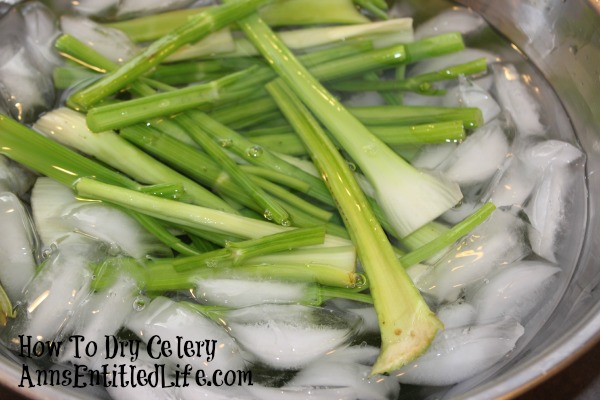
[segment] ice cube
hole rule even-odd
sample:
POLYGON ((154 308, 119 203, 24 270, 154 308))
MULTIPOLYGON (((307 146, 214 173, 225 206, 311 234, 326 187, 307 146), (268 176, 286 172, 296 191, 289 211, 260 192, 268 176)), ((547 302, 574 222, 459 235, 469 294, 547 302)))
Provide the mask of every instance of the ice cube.
MULTIPOLYGON (((157 297, 141 311, 132 314, 126 323, 126 327, 147 343, 153 338, 159 338, 163 341, 170 342, 174 346, 182 342, 201 343, 200 350, 185 354, 173 353, 167 357, 174 364, 190 364, 193 368, 204 370, 207 374, 211 374, 215 371, 242 370, 246 368, 246 364, 236 343, 223 327, 217 324, 189 306, 178 303, 165 297, 157 297)), ((158 345, 154 341, 154 349, 158 345)))
POLYGON ((462 186, 472 185, 485 182, 491 178, 500 170, 508 156, 510 147, 508 139, 499 121, 493 121, 477 129, 462 142, 438 167, 440 170, 444 171, 447 178, 456 182, 462 186))
POLYGON ((151 255, 171 255, 171 250, 149 232, 132 217, 123 211, 101 203, 84 203, 73 208, 62 216, 65 225, 71 227, 76 232, 80 232, 109 244, 114 249, 137 259, 141 259, 151 255))
POLYGON ((426 37, 431 36, 454 32, 459 32, 464 35, 478 31, 483 28, 486 24, 485 20, 479 15, 469 9, 460 7, 454 7, 440 13, 419 25, 415 30, 415 39, 422 39, 426 37))
POLYGON ((321 358, 307 366, 296 374, 286 385, 290 387, 304 387, 308 390, 325 387, 334 388, 347 388, 353 390, 355 399, 371 399, 376 400, 397 399, 400 390, 400 386, 394 377, 380 375, 370 376, 371 368, 379 353, 379 349, 369 346, 354 346, 328 353, 321 358))
POLYGON ((545 129, 541 122, 540 107, 539 103, 532 94, 514 65, 510 64, 499 64, 491 66, 495 79, 495 89, 496 97, 501 107, 511 115, 519 134, 517 139, 524 139, 533 136, 544 135, 545 129))
POLYGON ((117 63, 121 63, 130 59, 137 54, 138 50, 137 46, 130 40, 126 34, 119 30, 101 25, 85 17, 65 15, 61 17, 61 26, 64 33, 71 35, 92 48, 107 58, 117 63))
POLYGON ((61 242, 44 263, 42 268, 25 288, 17 318, 11 328, 11 338, 15 337, 20 334, 35 337, 39 340, 54 340, 79 304, 87 297, 92 276, 89 266, 92 262, 97 262, 100 256, 104 254, 101 247, 97 242, 81 237, 70 237, 61 242))
POLYGON ((35 119, 39 113, 48 109, 53 103, 55 95, 54 88, 51 76, 45 74, 43 68, 37 63, 26 42, 27 33, 25 20, 18 10, 14 8, 0 18, 0 52, 2 56, 0 60, 0 102, 3 108, 7 110, 13 118, 23 122, 29 122, 35 119))
POLYGON ((57 27, 57 20, 53 12, 43 4, 36 1, 25 3, 21 9, 23 15, 25 20, 27 36, 26 41, 29 51, 35 59, 37 64, 44 72, 46 76, 51 77, 55 66, 59 65, 62 61, 58 54, 54 49, 54 42, 60 34, 60 32, 57 27))
POLYGON ((85 16, 94 17, 102 17, 111 16, 115 14, 119 4, 121 0, 80 0, 73 4, 74 10, 78 13, 85 16))
POLYGON ((457 302, 445 305, 439 308, 436 312, 436 314, 443 324, 445 329, 451 329, 471 325, 475 322, 477 315, 475 307, 467 302, 461 301, 457 301, 457 302))
POLYGON ((464 290, 483 279, 494 270, 523 258, 530 253, 530 249, 525 239, 526 224, 520 219, 509 212, 497 209, 487 220, 462 239, 439 261, 430 268, 429 272, 420 278, 416 283, 420 290, 435 299, 440 303, 456 301, 464 290))
POLYGON ((29 191, 33 185, 36 179, 36 175, 32 172, 21 165, 0 154, 0 191, 12 192, 22 198, 26 197, 29 191))
POLYGON ((427 145, 423 146, 415 158, 410 163, 417 168, 433 170, 439 167, 454 151, 459 144, 454 143, 440 143, 442 144, 427 145))
POLYGON ((306 283, 298 282, 279 282, 270 280, 266 281, 262 281, 241 279, 208 279, 200 279, 196 284, 194 292, 196 299, 201 303, 235 308, 255 305, 265 303, 296 303, 311 299, 310 293, 311 289, 315 292, 315 298, 317 289, 306 283))
POLYGON ((517 341, 524 334, 524 329, 516 320, 507 319, 491 324, 456 328, 444 330, 438 334, 425 354, 392 374, 397 377, 400 382, 406 384, 440 386, 451 385, 469 378, 490 367, 500 360, 513 349, 517 341))
POLYGON ((468 301, 476 306, 477 312, 477 323, 487 323, 509 317, 521 322, 539 305, 550 287, 549 282, 561 269, 545 261, 521 261, 504 268, 493 275, 473 293, 467 295, 468 301))
POLYGON ((232 311, 226 314, 226 322, 232 336, 237 340, 241 347, 254 356, 259 361, 276 369, 295 369, 300 368, 313 361, 324 354, 347 344, 360 328, 361 319, 355 315, 341 311, 298 305, 276 305, 266 304, 232 311))
MULTIPOLYGON (((215 400, 253 400, 257 399, 255 396, 251 395, 245 386, 222 386, 218 387, 212 386, 210 387, 206 385, 202 386, 195 384, 190 384, 188 387, 182 387, 177 389, 177 400, 198 400, 202 399, 215 400)), ((260 386, 253 382, 253 384, 249 387, 260 386)))
POLYGON ((90 358, 86 353, 76 357, 74 343, 68 340, 69 335, 82 335, 87 342, 106 343, 106 337, 112 337, 121 329, 130 313, 134 312, 134 304, 140 291, 137 280, 127 274, 122 274, 113 285, 93 293, 80 303, 73 312, 73 316, 68 321, 61 335, 66 345, 58 360, 62 362, 70 361, 74 363, 83 363, 89 366, 94 366, 94 362, 106 360, 110 357, 108 346, 100 346, 100 351, 90 358))
POLYGON ((385 99, 377 92, 370 91, 366 91, 351 95, 348 99, 344 100, 344 105, 348 107, 376 106, 378 106, 386 104, 385 99))
POLYGON ((32 222, 28 212, 16 195, 9 192, 2 192, 0 196, 0 225, 6 230, 0 241, 0 281, 11 301, 15 302, 21 299, 23 290, 36 273, 36 240, 32 222))
POLYGON ((500 114, 501 108, 489 92, 474 82, 463 76, 459 76, 459 85, 449 89, 443 99, 443 105, 447 107, 478 107, 482 112, 484 123, 490 122, 500 114))
POLYGON ((532 248, 535 253, 553 262, 556 262, 556 243, 562 228, 566 222, 566 214, 572 199, 572 189, 582 174, 584 162, 584 156, 581 151, 568 143, 557 141, 546 141, 533 148, 541 147, 547 150, 543 155, 552 155, 548 157, 536 157, 540 161, 536 166, 543 169, 537 185, 528 204, 525 209, 530 221, 529 236, 532 248), (544 158, 548 161, 544 166, 543 160, 544 158))

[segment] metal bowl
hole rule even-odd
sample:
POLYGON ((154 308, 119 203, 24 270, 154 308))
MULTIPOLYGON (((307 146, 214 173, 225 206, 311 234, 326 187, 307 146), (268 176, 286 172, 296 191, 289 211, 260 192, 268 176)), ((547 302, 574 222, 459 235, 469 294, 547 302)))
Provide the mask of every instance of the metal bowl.
MULTIPOLYGON (((599 209, 600 195, 600 0, 458 0, 462 5, 470 7, 481 15, 500 33, 513 43, 541 73, 553 88, 565 109, 579 141, 587 156, 586 182, 589 195, 586 230, 580 253, 574 255, 577 264, 568 286, 545 324, 534 338, 512 359, 494 373, 485 373, 446 390, 429 393, 431 398, 467 398, 472 399, 509 398, 519 395, 561 370, 600 340, 600 278, 600 216, 599 209)), ((0 386, 18 390, 21 372, 21 361, 0 349, 0 386)), ((45 387, 18 391, 23 398, 42 399, 76 399, 97 398, 92 394, 78 393, 53 387, 45 387)), ((433 9, 430 2, 418 2, 422 8, 433 9)))
POLYGON ((600 217, 598 211, 600 196, 600 80, 600 2, 596 0, 511 0, 504 1, 478 0, 459 0, 458 2, 481 14, 492 26, 514 44, 539 70, 557 94, 569 117, 578 139, 587 156, 586 178, 588 191, 588 203, 587 226, 582 249, 573 275, 564 294, 547 322, 521 353, 501 370, 483 382, 477 378, 461 383, 444 396, 455 398, 486 399, 502 397, 513 397, 526 391, 564 368, 600 340, 600 293, 597 289, 600 282, 600 217))

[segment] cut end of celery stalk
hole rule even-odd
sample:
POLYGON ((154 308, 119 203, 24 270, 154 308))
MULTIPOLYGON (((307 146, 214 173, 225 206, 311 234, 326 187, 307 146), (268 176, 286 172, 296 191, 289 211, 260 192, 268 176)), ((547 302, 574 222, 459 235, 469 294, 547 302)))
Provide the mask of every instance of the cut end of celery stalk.
MULTIPOLYGON (((382 331, 382 344, 380 353, 369 375, 372 376, 378 374, 389 373, 398 369, 414 360, 425 352, 435 337, 438 331, 443 330, 443 325, 433 312, 422 302, 416 305, 410 312, 413 318, 410 326, 396 327, 382 331)), ((388 321, 382 320, 379 324, 394 323, 394 321, 388 321)))
POLYGON ((13 312, 13 307, 11 302, 3 287, 0 284, 0 326, 6 326, 9 318, 14 318, 16 315, 14 311, 13 312))

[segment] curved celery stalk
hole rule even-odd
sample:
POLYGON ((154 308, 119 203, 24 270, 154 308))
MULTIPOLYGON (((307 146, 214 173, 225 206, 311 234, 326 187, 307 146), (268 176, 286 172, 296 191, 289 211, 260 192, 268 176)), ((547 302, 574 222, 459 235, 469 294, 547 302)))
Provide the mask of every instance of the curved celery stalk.
POLYGON ((372 375, 394 370, 416 358, 425 351, 442 325, 433 312, 429 308, 401 266, 386 236, 371 209, 365 196, 359 187, 350 168, 325 133, 300 102, 282 82, 276 81, 268 85, 268 89, 304 140, 311 153, 313 160, 324 176, 328 185, 338 204, 369 280, 371 293, 378 316, 382 342, 381 352, 371 372, 372 375))
POLYGON ((236 0, 222 6, 211 8, 194 16, 186 23, 153 43, 145 49, 141 53, 124 64, 119 68, 88 87, 71 95, 70 99, 72 103, 84 110, 106 97, 116 92, 135 80, 143 74, 147 72, 183 45, 198 41, 209 34, 222 28, 253 11, 259 6, 270 0, 236 0))

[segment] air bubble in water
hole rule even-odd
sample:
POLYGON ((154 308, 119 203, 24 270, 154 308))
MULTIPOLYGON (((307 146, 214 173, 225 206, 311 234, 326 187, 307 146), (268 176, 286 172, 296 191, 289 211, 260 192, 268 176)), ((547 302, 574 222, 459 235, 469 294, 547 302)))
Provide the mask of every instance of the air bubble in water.
POLYGON ((568 49, 571 54, 576 55, 578 51, 578 46, 574 45, 570 45, 568 49))
POLYGON ((273 216, 271 211, 269 210, 265 210, 263 214, 263 216, 265 219, 270 221, 273 220, 273 216))
POLYGON ((52 244, 49 248, 45 248, 42 252, 41 255, 43 259, 47 259, 51 257, 55 250, 56 252, 57 248, 55 244, 52 244))
POLYGON ((281 225, 287 227, 291 226, 291 220, 287 218, 281 221, 281 225))
POLYGON ((116 256, 120 254, 121 254, 122 251, 118 244, 114 243, 110 243, 108 250, 109 251, 107 251, 110 256, 116 256))
POLYGON ((256 158, 262 156, 264 152, 263 148, 261 146, 255 145, 256 146, 249 147, 246 151, 246 152, 249 157, 253 157, 256 158))
POLYGON ((141 311, 145 308, 146 304, 146 298, 142 297, 143 296, 139 296, 135 298, 133 304, 133 309, 136 311, 141 311))
POLYGON ((366 280, 363 274, 355 274, 354 277, 355 277, 355 281, 354 284, 349 286, 349 288, 359 288, 365 285, 366 284, 366 280))

